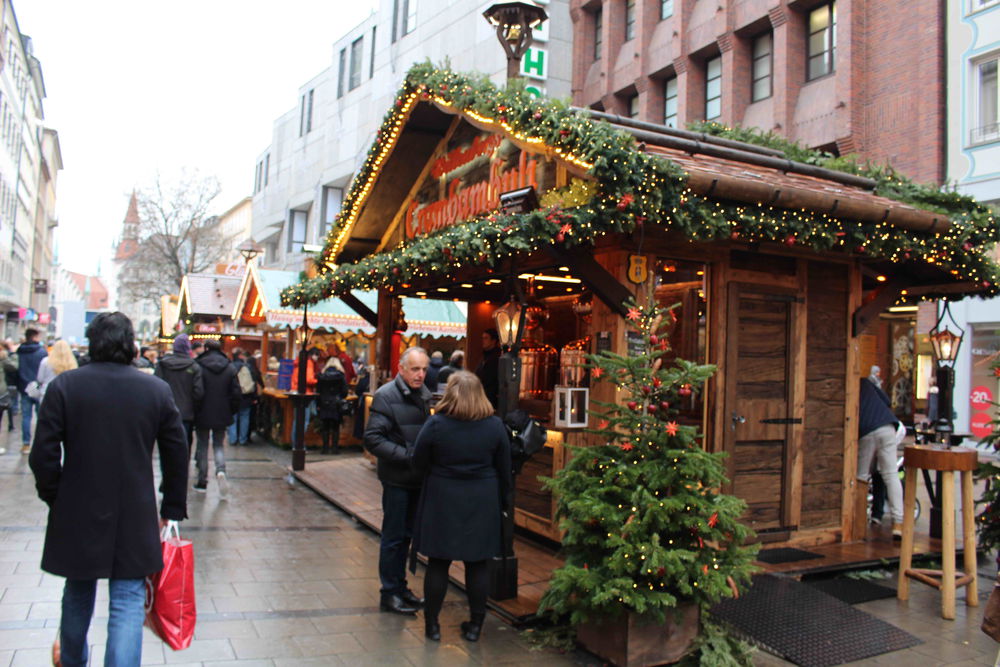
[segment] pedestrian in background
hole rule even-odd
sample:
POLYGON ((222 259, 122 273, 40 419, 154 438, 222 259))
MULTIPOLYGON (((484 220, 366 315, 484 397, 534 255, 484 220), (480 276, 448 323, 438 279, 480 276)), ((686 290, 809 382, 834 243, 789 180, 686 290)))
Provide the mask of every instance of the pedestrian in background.
POLYGON ((449 363, 440 370, 437 380, 437 387, 436 391, 443 392, 449 378, 451 374, 458 370, 462 370, 464 366, 464 352, 460 350, 454 350, 450 356, 449 363))
POLYGON ((176 335, 172 345, 172 352, 166 355, 156 364, 155 375, 166 382, 170 386, 175 403, 180 413, 186 436, 189 461, 193 443, 195 413, 204 395, 204 386, 201 367, 192 357, 190 342, 186 333, 176 335))
POLYGON ((448 571, 453 560, 462 560, 465 565, 466 592, 470 610, 470 620, 461 624, 462 636, 469 641, 478 641, 485 617, 491 559, 502 554, 501 521, 511 487, 512 471, 509 438, 501 420, 496 416, 478 378, 470 372, 460 371, 451 374, 442 399, 435 405, 435 413, 422 427, 410 454, 414 469, 424 476, 412 550, 429 558, 425 580, 425 635, 435 641, 440 640, 439 614, 448 587, 448 571))
POLYGON ((149 374, 153 374, 155 369, 156 361, 156 352, 152 348, 145 346, 141 346, 138 355, 133 363, 134 366, 140 370, 149 374))
POLYGON ((67 667, 88 664, 87 635, 94 607, 97 579, 109 579, 109 597, 105 665, 136 667, 141 663, 146 577, 162 569, 160 530, 167 520, 186 519, 187 453, 181 419, 167 385, 130 367, 135 354, 131 322, 121 312, 98 314, 87 328, 92 364, 59 374, 50 384, 39 414, 35 443, 29 459, 39 497, 50 507, 40 568, 51 574, 65 578, 59 634, 61 663, 67 667), (157 513, 152 463, 154 441, 158 447, 164 497, 157 513))
POLYGON ((429 362, 427 354, 421 347, 410 347, 399 358, 399 370, 395 378, 378 389, 374 394, 364 435, 364 447, 377 458, 377 474, 383 488, 382 499, 383 518, 379 558, 380 610, 403 614, 415 614, 424 601, 406 587, 406 564, 422 477, 410 465, 407 451, 413 444, 429 413, 431 393, 423 383, 429 362))
MULTIPOLYGON (((17 348, 12 339, 8 338, 4 342, 4 347, 9 357, 13 362, 13 371, 6 364, 4 367, 4 377, 8 394, 10 398, 8 410, 8 431, 14 430, 14 417, 18 415, 19 411, 19 400, 20 394, 18 390, 18 376, 17 365, 18 357, 16 353, 17 348)), ((2 427, 2 419, 0 419, 0 427, 2 427)))
POLYGON ((30 451, 31 435, 31 427, 33 414, 39 403, 36 399, 31 398, 26 392, 29 384, 36 381, 38 370, 42 360, 47 356, 46 349, 37 341, 39 330, 32 328, 27 328, 24 333, 25 341, 17 348, 18 362, 18 373, 17 386, 20 396, 22 423, 22 447, 21 452, 25 454, 30 451))
POLYGON ((252 370, 246 359, 246 355, 242 348, 237 347, 232 350, 232 363, 237 373, 237 378, 240 389, 240 399, 233 423, 228 429, 229 445, 248 445, 251 409, 257 395, 257 383, 254 378, 252 370))
MULTIPOLYGON (((17 366, 17 357, 9 352, 6 346, 0 346, 0 365, 3 371, 0 375, 0 426, 2 426, 3 413, 12 409, 13 395, 8 389, 7 378, 13 374, 16 378, 17 366)), ((10 423, 10 430, 13 430, 13 416, 9 417, 10 423)), ((0 454, 6 454, 6 447, 0 447, 0 454)))
POLYGON ((339 435, 340 425, 343 418, 342 408, 348 392, 347 384, 340 360, 336 357, 330 357, 317 379, 317 415, 321 421, 322 445, 321 454, 332 454, 339 454, 339 435))
POLYGON ((444 365, 443 357, 443 353, 439 351, 435 351, 431 354, 427 373, 425 379, 425 384, 432 393, 438 392, 439 374, 444 365))
POLYGON ((881 389, 868 379, 861 379, 860 384, 859 407, 859 435, 857 471, 867 485, 871 478, 870 468, 874 457, 877 463, 877 469, 885 485, 887 498, 893 521, 892 531, 894 539, 901 537, 903 515, 902 498, 902 487, 897 470, 897 428, 899 421, 891 409, 891 403, 888 397, 881 389))
POLYGON ((225 474, 226 466, 224 444, 227 427, 233 423, 233 417, 239 407, 241 396, 236 369, 222 351, 220 341, 209 338, 205 343, 205 352, 195 360, 201 366, 204 389, 204 395, 195 415, 197 480, 194 486, 195 491, 203 493, 207 490, 209 438, 211 442, 220 497, 225 498, 228 494, 228 481, 225 474))
POLYGON ((78 363, 68 343, 61 339, 54 343, 49 352, 48 356, 41 361, 36 380, 41 397, 37 400, 41 403, 48 385, 53 379, 63 372, 77 368, 78 363))
POLYGON ((192 339, 191 342, 192 357, 196 359, 205 351, 204 344, 202 340, 198 339, 192 339))
POLYGON ((260 405, 260 393, 265 387, 265 382, 260 370, 260 365, 261 353, 258 349, 254 354, 246 358, 246 362, 250 369, 253 378, 257 386, 258 390, 255 394, 250 413, 249 428, 247 439, 247 444, 253 438, 253 434, 258 431, 260 427, 258 419, 258 409, 260 405))
POLYGON ((484 391, 494 408, 498 406, 499 384, 499 361, 501 353, 499 342, 499 335, 496 329, 491 328, 482 332, 483 357, 476 369, 475 373, 482 383, 484 391))

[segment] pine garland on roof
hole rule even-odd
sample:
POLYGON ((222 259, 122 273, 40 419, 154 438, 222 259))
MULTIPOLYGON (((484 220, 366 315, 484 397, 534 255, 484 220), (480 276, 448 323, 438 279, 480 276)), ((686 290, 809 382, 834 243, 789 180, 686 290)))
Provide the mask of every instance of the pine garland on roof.
MULTIPOLYGON (((630 233, 643 224, 673 229, 696 241, 729 240, 752 243, 775 242, 900 261, 922 261, 939 266, 959 279, 978 284, 989 295, 996 295, 1000 272, 986 252, 998 239, 998 223, 992 211, 969 197, 912 183, 886 167, 864 166, 842 159, 824 161, 822 154, 786 147, 799 159, 876 178, 878 194, 948 215, 952 224, 947 233, 930 234, 895 228, 889 224, 843 220, 820 213, 708 199, 694 194, 686 185, 686 174, 673 162, 638 151, 632 135, 571 109, 559 101, 534 99, 520 86, 498 89, 486 77, 463 75, 424 62, 411 68, 347 196, 318 261, 322 273, 282 291, 282 305, 291 306, 313 303, 350 290, 394 287, 469 264, 494 267, 514 254, 536 250, 550 244, 575 245, 592 244, 608 233, 630 233), (587 172, 598 188, 589 204, 567 208, 551 207, 516 215, 494 213, 415 238, 398 247, 334 269, 329 268, 346 239, 416 103, 431 102, 459 111, 477 122, 536 146, 587 172)), ((754 142, 776 146, 777 137, 758 134, 754 142)), ((738 138, 751 141, 755 133, 740 129, 738 138)))

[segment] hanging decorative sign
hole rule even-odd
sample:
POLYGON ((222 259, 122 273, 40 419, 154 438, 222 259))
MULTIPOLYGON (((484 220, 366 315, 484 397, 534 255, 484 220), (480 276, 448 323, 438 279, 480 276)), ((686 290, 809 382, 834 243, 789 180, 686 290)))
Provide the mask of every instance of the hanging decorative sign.
POLYGON ((648 275, 648 264, 647 257, 643 255, 629 255, 629 262, 627 276, 631 283, 642 284, 646 282, 648 275))
POLYGON ((470 124, 464 122, 451 137, 444 152, 431 163, 427 176, 402 212, 402 225, 406 239, 427 234, 471 219, 494 210, 499 206, 499 194, 523 188, 534 188, 539 195, 555 186, 555 167, 539 156, 526 152, 501 135, 481 132, 470 124))

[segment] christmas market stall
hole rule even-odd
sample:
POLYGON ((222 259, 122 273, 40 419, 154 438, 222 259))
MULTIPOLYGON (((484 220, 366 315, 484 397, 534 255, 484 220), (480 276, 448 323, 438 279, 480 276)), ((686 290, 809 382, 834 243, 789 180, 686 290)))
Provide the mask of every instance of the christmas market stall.
MULTIPOLYGON (((297 282, 300 276, 297 272, 259 268, 251 262, 240 284, 231 314, 232 320, 240 330, 253 329, 261 338, 262 366, 265 382, 262 398, 263 427, 273 441, 283 444, 291 443, 293 405, 288 399, 295 359, 304 341, 307 349, 319 349, 323 361, 334 355, 351 360, 343 362, 350 390, 348 401, 353 405, 358 399, 354 391, 359 371, 372 363, 377 319, 375 313, 377 294, 360 290, 310 304, 306 310, 281 307, 280 292, 297 282), (370 317, 369 321, 358 310, 370 317), (307 327, 303 328, 304 315, 307 327)), ((409 298, 401 304, 406 313, 406 331, 396 330, 394 342, 398 350, 414 344, 450 351, 461 345, 465 332, 465 316, 454 302, 409 298)), ((341 426, 340 446, 359 444, 353 433, 353 417, 349 415, 341 426)), ((306 445, 320 445, 320 436, 313 428, 306 431, 306 445)))
POLYGON ((227 352, 238 345, 251 352, 259 347, 260 335, 254 328, 237 326, 231 317, 243 278, 241 269, 239 274, 221 273, 186 274, 182 280, 178 298, 177 329, 187 333, 191 339, 216 339, 222 341, 223 349, 227 352))
POLYGON ((317 262, 318 274, 282 291, 284 307, 296 309, 364 290, 377 290, 374 377, 383 382, 395 371, 389 342, 398 324, 401 297, 468 301, 467 368, 478 366, 480 333, 498 324, 524 322, 511 342, 519 354, 521 377, 503 408, 525 407, 549 427, 549 443, 518 475, 516 523, 552 540, 562 536, 554 511, 558 501, 537 476, 551 476, 567 465, 568 445, 603 446, 615 433, 586 414, 605 401, 661 417, 665 429, 698 427, 705 450, 727 453, 727 491, 747 502, 743 520, 763 541, 791 545, 815 545, 863 539, 866 520, 854 508, 867 491, 856 470, 859 379, 864 376, 858 340, 879 314, 898 303, 997 292, 997 268, 984 252, 997 238, 997 225, 989 210, 964 196, 915 185, 890 169, 807 151, 770 135, 706 124, 700 131, 678 130, 534 99, 516 87, 500 90, 487 81, 423 64, 411 69, 352 185, 317 262), (668 367, 678 358, 717 367, 702 390, 684 383, 676 387, 642 386, 636 393, 586 360, 587 353, 639 358, 653 346, 668 367), (653 306, 675 306, 660 332, 646 321, 653 306))

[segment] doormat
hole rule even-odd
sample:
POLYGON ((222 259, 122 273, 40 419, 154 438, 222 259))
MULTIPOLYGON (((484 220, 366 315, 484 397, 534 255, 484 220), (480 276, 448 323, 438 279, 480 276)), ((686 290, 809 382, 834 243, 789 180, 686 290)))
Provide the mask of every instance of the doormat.
POLYGON ((848 604, 853 605, 876 600, 895 597, 897 593, 896 589, 881 585, 870 581, 846 577, 836 577, 823 579, 803 580, 804 583, 826 594, 834 597, 848 604))
POLYGON ((794 548, 784 547, 779 548, 763 549, 758 553, 756 560, 763 563, 774 564, 824 558, 822 554, 807 551, 794 548))
POLYGON ((816 589, 788 577, 773 575, 760 575, 753 578, 752 588, 739 598, 724 600, 713 607, 711 613, 727 623, 750 641, 787 660, 803 667, 829 667, 911 647, 923 643, 920 639, 816 589))

